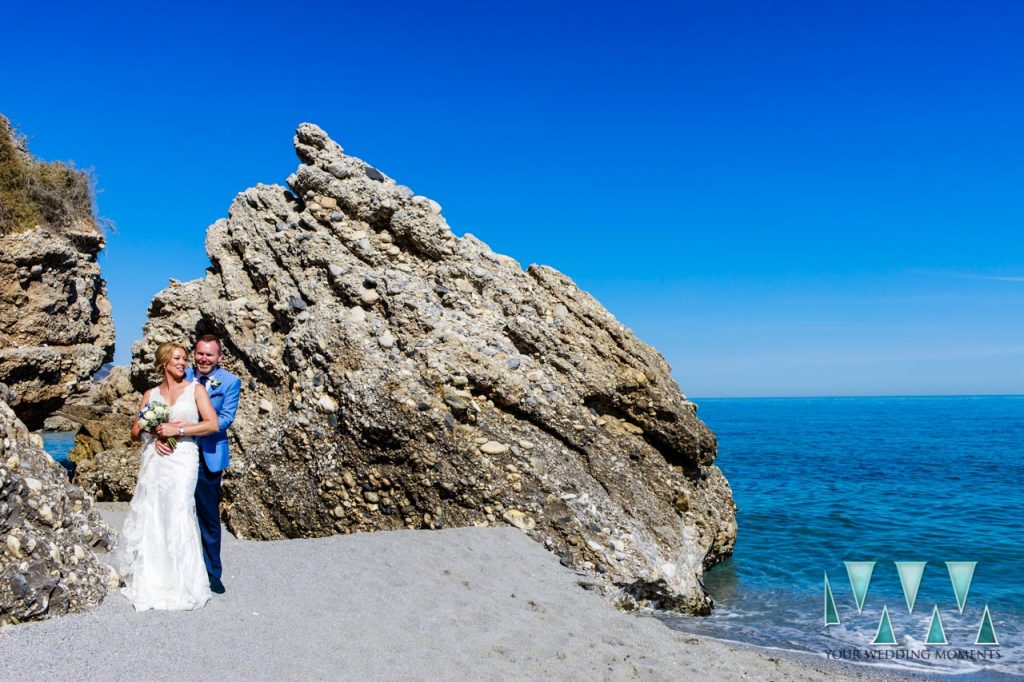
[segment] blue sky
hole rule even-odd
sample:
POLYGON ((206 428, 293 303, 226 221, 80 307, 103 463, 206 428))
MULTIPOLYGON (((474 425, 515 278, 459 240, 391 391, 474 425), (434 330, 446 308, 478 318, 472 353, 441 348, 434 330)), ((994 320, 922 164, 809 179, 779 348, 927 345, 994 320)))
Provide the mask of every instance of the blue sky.
POLYGON ((38 156, 95 168, 100 212, 118 225, 101 258, 117 325, 117 362, 126 362, 151 298, 169 280, 203 276, 205 227, 225 214, 234 195, 257 182, 280 183, 297 166, 290 140, 298 122, 315 121, 351 152, 440 203, 455 233, 471 233, 523 263, 544 263, 563 271, 666 357, 685 393, 694 396, 1024 393, 1024 191, 1023 62, 1024 2, 867 2, 483 3, 295 3, 138 4, 20 3, 4 8, 5 67, 0 71, 0 111, 22 128, 38 156))

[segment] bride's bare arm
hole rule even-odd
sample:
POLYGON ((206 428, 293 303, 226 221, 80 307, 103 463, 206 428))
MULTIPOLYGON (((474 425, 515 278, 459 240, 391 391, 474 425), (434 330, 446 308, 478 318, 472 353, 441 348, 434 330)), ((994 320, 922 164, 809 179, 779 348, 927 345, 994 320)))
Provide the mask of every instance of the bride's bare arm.
POLYGON ((150 390, 147 390, 143 395, 140 404, 139 409, 133 421, 131 429, 131 441, 137 441, 141 439, 141 431, 139 423, 139 415, 149 400, 150 390))
POLYGON ((205 387, 201 385, 197 385, 195 393, 196 403, 201 419, 200 423, 186 428, 197 429, 203 429, 187 434, 199 436, 215 433, 219 430, 219 422, 208 393, 205 387))

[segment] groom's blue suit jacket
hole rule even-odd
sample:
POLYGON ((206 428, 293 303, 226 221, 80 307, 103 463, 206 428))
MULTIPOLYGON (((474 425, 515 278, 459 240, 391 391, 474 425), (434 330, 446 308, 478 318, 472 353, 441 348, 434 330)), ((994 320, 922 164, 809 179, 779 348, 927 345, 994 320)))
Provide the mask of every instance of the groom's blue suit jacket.
MULTIPOLYGON (((200 449, 211 472, 221 471, 229 465, 230 460, 227 431, 235 419, 241 386, 241 379, 219 366, 210 375, 206 388, 217 416, 219 429, 216 433, 201 437, 199 441, 200 449)), ((187 368, 185 379, 192 382, 195 375, 193 368, 187 368)))

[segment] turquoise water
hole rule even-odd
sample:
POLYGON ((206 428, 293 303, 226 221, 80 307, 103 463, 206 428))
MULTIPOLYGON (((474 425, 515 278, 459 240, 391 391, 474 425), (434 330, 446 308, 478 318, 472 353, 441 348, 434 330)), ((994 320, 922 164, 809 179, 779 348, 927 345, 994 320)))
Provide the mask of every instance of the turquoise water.
POLYGON ((58 461, 67 461, 70 452, 74 445, 76 436, 75 432, 65 432, 41 431, 40 434, 43 438, 46 451, 52 458, 58 461))
POLYGON ((708 618, 669 618, 671 626, 718 637, 792 649, 816 651, 858 650, 845 656, 884 656, 873 663, 938 673, 983 672, 1024 674, 1024 396, 774 399, 699 399, 699 414, 718 435, 720 465, 732 485, 738 507, 739 537, 733 558, 709 571, 704 583, 716 602, 716 611, 708 618), (908 613, 894 561, 927 561, 913 614, 908 613), (862 613, 858 613, 843 561, 877 561, 862 613), (959 611, 945 561, 977 561, 963 616, 959 611), (938 606, 950 647, 924 647, 934 604, 938 606), (897 647, 871 646, 885 605, 899 642, 897 647), (1000 646, 982 647, 973 644, 987 603, 1000 646), (827 570, 842 624, 825 627, 823 577, 827 570), (945 659, 959 653, 972 659, 945 659))
POLYGON ((43 439, 46 452, 56 461, 68 471, 69 477, 73 477, 76 467, 75 463, 71 461, 68 457, 75 443, 75 432, 39 431, 43 439))

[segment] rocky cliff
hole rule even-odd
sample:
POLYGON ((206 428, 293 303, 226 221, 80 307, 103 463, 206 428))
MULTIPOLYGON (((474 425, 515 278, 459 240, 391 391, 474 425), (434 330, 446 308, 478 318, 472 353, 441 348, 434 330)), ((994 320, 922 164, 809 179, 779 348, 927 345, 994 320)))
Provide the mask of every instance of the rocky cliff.
POLYGON ((113 357, 114 330, 104 284, 96 258, 104 243, 104 234, 94 219, 88 176, 65 164, 34 161, 21 139, 14 135, 7 120, 0 116, 0 380, 13 390, 11 406, 28 427, 38 428, 46 417, 61 407, 69 395, 80 389, 101 366, 113 357))
POLYGON ((112 542, 111 531, 93 508, 91 499, 78 487, 69 484, 66 472, 43 451, 41 440, 30 433, 5 402, 11 394, 0 384, 0 626, 85 610, 97 605, 117 578, 94 555, 92 547, 109 547, 112 542))
POLYGON ((224 519, 233 532, 244 537, 270 539, 384 529, 509 524, 524 530, 572 566, 597 575, 624 604, 655 602, 662 607, 704 612, 711 606, 699 582, 703 569, 729 555, 736 535, 735 509, 728 483, 714 464, 716 440, 673 380, 667 362, 564 275, 547 266, 522 266, 468 234, 458 238, 449 228, 438 205, 350 155, 316 126, 303 124, 294 142, 302 164, 284 187, 259 185, 237 196, 227 217, 208 228, 206 248, 212 262, 205 279, 172 285, 153 299, 143 340, 133 347, 132 381, 140 391, 154 381, 147 373, 157 343, 215 332, 224 339, 227 367, 243 378, 244 392, 231 437, 232 465, 224 480, 224 519))

